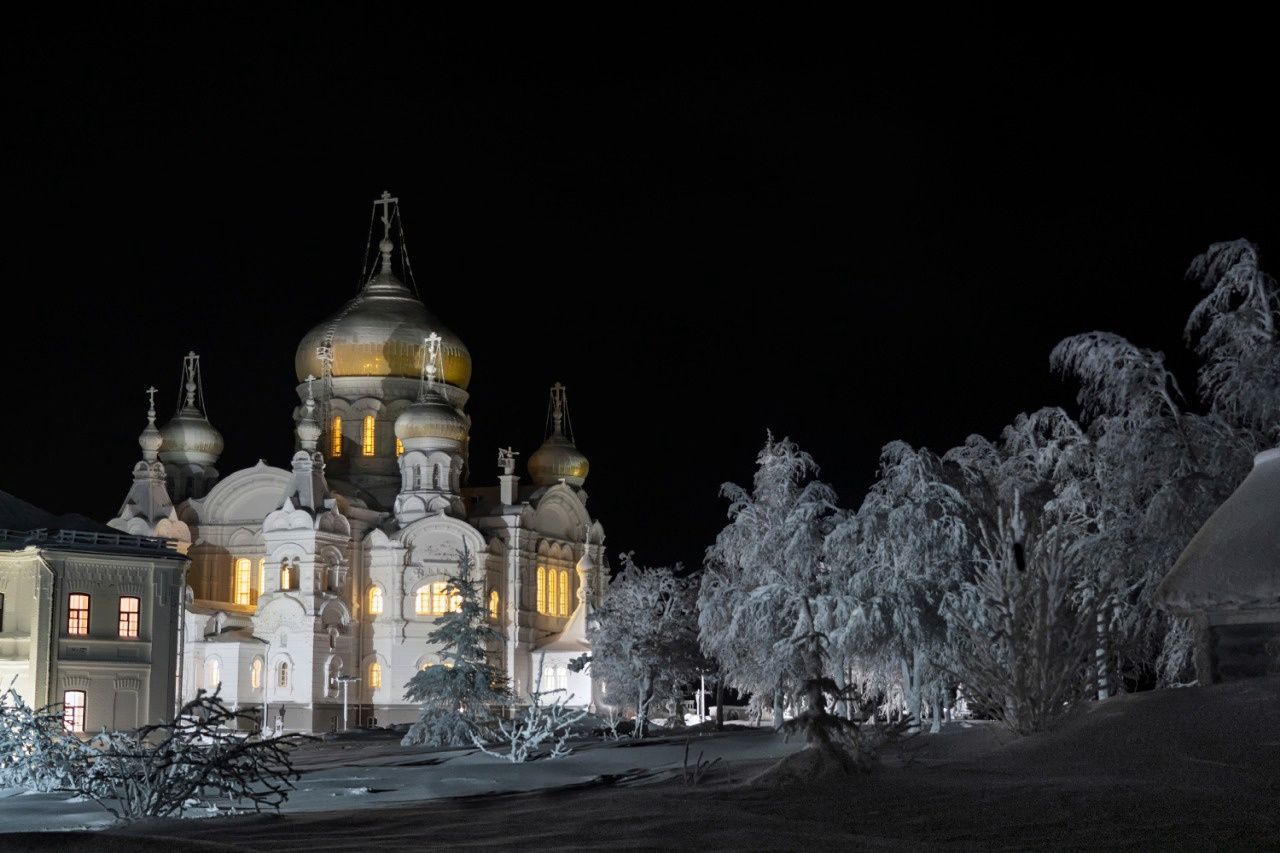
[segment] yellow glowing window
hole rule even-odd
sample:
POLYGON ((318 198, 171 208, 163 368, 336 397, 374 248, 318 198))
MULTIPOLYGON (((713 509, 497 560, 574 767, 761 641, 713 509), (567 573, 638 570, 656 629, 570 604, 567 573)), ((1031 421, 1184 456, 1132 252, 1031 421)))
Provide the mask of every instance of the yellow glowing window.
POLYGON ((63 707, 63 722, 67 732, 83 732, 85 728, 85 718, 86 696, 85 691, 72 690, 64 692, 63 707))
POLYGON ((429 587, 423 587, 417 591, 415 599, 415 613, 419 615, 425 615, 431 613, 431 591, 429 587))
POLYGON ((332 421, 331 432, 331 456, 336 457, 340 457, 342 453, 342 420, 340 416, 335 416, 332 421))
POLYGON ((395 451, 397 456, 403 455, 404 451, 404 447, 402 442, 400 438, 397 438, 395 444, 395 451))
POLYGON ((88 635, 90 597, 86 594, 70 594, 69 599, 68 624, 68 635, 88 635))
POLYGON ((568 605, 569 597, 568 593, 569 583, 569 577, 567 569, 559 572, 559 594, 558 598, 559 610, 559 616, 568 616, 568 605))
POLYGON ((490 618, 495 620, 498 619, 499 611, 499 596, 497 590, 491 590, 489 596, 489 612, 490 618))
POLYGON ((369 591, 368 597, 369 601, 368 606, 369 613, 372 615, 380 615, 383 611, 383 592, 380 587, 374 586, 369 591))
POLYGON ((365 456, 373 456, 375 453, 375 418, 371 415, 364 417, 362 435, 362 454, 365 456))
POLYGON ((119 611, 118 634, 119 638, 137 638, 139 634, 139 624, 140 598, 122 595, 119 600, 119 611))
POLYGON ((287 563, 281 565, 280 584, 282 590, 287 590, 292 588, 292 573, 290 567, 287 563))
POLYGON ((442 614, 446 612, 458 612, 461 608, 461 596, 451 589, 446 582, 433 582, 431 586, 431 612, 435 614, 442 614))
POLYGON ((234 603, 240 605, 249 605, 251 601, 251 561, 247 558, 240 558, 235 561, 234 572, 234 603))
POLYGON ((375 661, 369 664, 368 680, 370 688, 375 689, 381 688, 382 684, 382 669, 379 663, 375 661))
POLYGON ((258 566, 257 587, 254 593, 253 599, 255 604, 264 591, 265 581, 265 558, 258 561, 258 566))
POLYGON ((251 685, 253 689, 260 689, 262 685, 262 677, 263 663, 261 658, 254 658, 251 668, 251 685))
POLYGON ((537 601, 536 608, 539 613, 545 613, 547 609, 546 605, 547 599, 546 591, 547 579, 547 573, 545 567, 541 566, 537 567, 536 590, 537 601))

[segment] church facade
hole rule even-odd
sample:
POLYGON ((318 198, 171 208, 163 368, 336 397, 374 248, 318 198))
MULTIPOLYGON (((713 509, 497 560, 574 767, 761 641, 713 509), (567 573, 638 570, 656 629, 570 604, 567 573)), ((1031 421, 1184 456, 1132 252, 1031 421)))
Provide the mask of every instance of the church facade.
POLYGON ((516 698, 526 700, 541 666, 542 689, 565 688, 575 705, 595 704, 599 688, 588 675, 568 671, 567 662, 586 649, 585 624, 608 579, 603 527, 588 511, 584 486, 590 465, 569 433, 565 392, 558 384, 551 389, 550 426, 544 444, 527 457, 528 481, 522 482, 512 450, 499 451, 493 482, 485 486, 471 455, 467 402, 472 360, 464 343, 437 320, 395 272, 408 266, 392 239, 396 199, 380 199, 384 232, 375 266, 360 293, 306 334, 296 350, 296 451, 287 470, 261 463, 222 477, 216 468, 224 440, 206 417, 199 357, 192 352, 183 363, 185 399, 172 420, 158 428, 152 403, 131 490, 112 526, 130 534, 178 539, 190 559, 181 636, 180 687, 184 699, 217 686, 228 705, 262 709, 264 722, 293 730, 327 730, 343 724, 344 694, 351 726, 416 720, 418 707, 403 700, 404 686, 416 671, 442 662, 428 638, 436 619, 456 605, 446 580, 466 554, 482 582, 490 618, 504 640, 489 651, 510 679, 516 698))

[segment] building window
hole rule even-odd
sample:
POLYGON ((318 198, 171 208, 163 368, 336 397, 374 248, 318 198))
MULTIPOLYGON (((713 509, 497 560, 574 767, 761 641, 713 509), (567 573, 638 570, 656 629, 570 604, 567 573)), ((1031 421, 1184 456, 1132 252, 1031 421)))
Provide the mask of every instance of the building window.
POLYGON ((397 457, 403 455, 404 451, 404 447, 401 439, 397 437, 395 444, 395 450, 397 457))
POLYGON ((254 593, 253 599, 253 603, 256 604, 258 599, 265 590, 265 558, 261 558, 258 562, 257 588, 254 593))
POLYGON ((537 601, 536 608, 539 613, 546 613, 546 607, 547 595, 546 597, 547 572, 545 567, 540 566, 537 568, 536 585, 536 593, 537 601))
POLYGON ((491 619, 497 620, 499 615, 499 595, 497 590, 491 590, 489 596, 489 614, 491 619))
POLYGON ((362 454, 365 456, 371 456, 375 455, 375 419, 373 415, 368 415, 363 419, 362 442, 362 454))
POLYGON ((425 615, 430 613, 431 606, 430 595, 430 587, 422 587, 416 592, 415 607, 415 613, 418 615, 425 615))
POLYGON ((234 569, 233 602, 238 605, 249 605, 251 601, 251 561, 247 558, 240 558, 235 560, 234 569))
POLYGON ((85 732, 86 719, 85 721, 86 695, 85 691, 76 690, 64 691, 63 706, 63 720, 66 731, 71 732, 85 732))
POLYGON ((4 618, 4 605, 5 597, 3 593, 0 593, 0 632, 3 632, 4 618))
POLYGON ((277 686, 281 688, 287 688, 289 685, 289 669, 287 661, 281 661, 277 666, 277 686))
POLYGON ((446 581, 438 581, 422 587, 416 592, 415 611, 418 615, 437 615, 449 612, 458 612, 461 608, 461 596, 449 587, 446 581))
POLYGON ((331 457, 339 457, 342 455, 342 420, 340 416, 336 416, 332 419, 331 432, 331 457))
POLYGON ((251 687, 256 690, 261 688, 262 684, 262 678, 263 662, 261 658, 255 658, 252 663, 251 668, 251 687))
POLYGON ((368 678, 369 688, 375 690, 381 688, 382 684, 382 669, 379 663, 375 661, 369 664, 368 678))
POLYGON ((217 691, 220 686, 222 678, 221 667, 221 661, 217 658, 211 658, 206 661, 205 668, 205 685, 207 690, 211 691, 217 691))
POLYGON ((136 597, 122 596, 119 600, 119 617, 118 634, 120 638, 137 638, 139 634, 140 599, 136 597))
POLYGON ((287 561, 282 561, 280 576, 280 586, 282 590, 291 590, 296 588, 297 578, 294 570, 287 561))
POLYGON ((380 587, 374 586, 369 590, 368 599, 368 607, 370 615, 380 615, 383 611, 383 592, 380 587))
POLYGON ((68 628, 68 634, 84 636, 89 633, 89 616, 90 598, 88 594, 76 594, 69 595, 68 628))
POLYGON ((440 490, 440 466, 437 464, 432 465, 431 489, 436 490, 440 490))

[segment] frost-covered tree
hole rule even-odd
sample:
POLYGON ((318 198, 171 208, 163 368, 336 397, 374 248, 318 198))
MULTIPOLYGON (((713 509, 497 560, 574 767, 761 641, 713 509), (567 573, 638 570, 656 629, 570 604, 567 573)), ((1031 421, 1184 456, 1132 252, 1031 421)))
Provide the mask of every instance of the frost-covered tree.
POLYGON ((489 620, 481 580, 475 577, 474 558, 467 550, 459 553, 456 572, 447 579, 451 603, 448 612, 438 618, 427 640, 439 647, 443 663, 417 672, 406 685, 405 699, 421 703, 419 720, 412 725, 402 740, 403 745, 459 746, 471 744, 477 735, 483 739, 492 729, 495 721, 494 708, 509 703, 510 697, 506 677, 488 658, 488 647, 502 638, 489 620))
POLYGON ((650 708, 655 697, 671 694, 696 680, 698 672, 707 666, 698 648, 695 584, 680 576, 680 567, 640 567, 631 553, 621 554, 622 571, 610 583, 587 632, 592 648, 591 664, 593 675, 608 684, 610 697, 632 697, 637 705, 635 736, 643 736, 650 708))
POLYGON ((81 741, 65 729, 61 706, 51 706, 37 710, 30 707, 11 684, 0 698, 0 787, 13 787, 42 792, 70 789, 74 779, 82 748, 81 741))
POLYGON ((566 744, 573 733, 573 726, 587 716, 587 710, 568 708, 567 703, 572 697, 562 688, 542 691, 543 666, 546 658, 544 654, 540 659, 528 705, 511 720, 496 720, 490 738, 493 744, 504 744, 508 747, 505 753, 495 751, 478 735, 472 735, 472 743, 486 754, 515 763, 521 763, 540 757, 551 759, 562 757, 573 752, 566 744))
POLYGON ((781 728, 784 691, 795 691, 826 675, 808 640, 815 626, 824 625, 831 607, 829 574, 823 560, 823 543, 837 513, 835 491, 817 479, 818 469, 813 458, 788 439, 776 440, 770 435, 758 456, 752 491, 728 482, 722 488, 722 495, 730 500, 729 522, 708 550, 698 598, 699 641, 704 652, 718 661, 722 671, 733 688, 774 699, 774 725, 781 728))

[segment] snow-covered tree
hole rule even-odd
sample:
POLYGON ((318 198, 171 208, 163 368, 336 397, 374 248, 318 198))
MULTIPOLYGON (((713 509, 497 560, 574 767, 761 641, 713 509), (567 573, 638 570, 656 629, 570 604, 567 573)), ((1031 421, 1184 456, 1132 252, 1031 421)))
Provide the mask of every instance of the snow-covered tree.
POLYGON ((459 746, 471 744, 475 737, 487 737, 495 722, 494 708, 509 703, 510 697, 506 676, 489 660, 488 647, 502 638, 490 622, 483 598, 482 581, 475 576, 473 556, 467 551, 459 552, 456 572, 447 578, 451 604, 448 612, 438 618, 427 640, 439 646, 442 663, 417 672, 406 685, 405 699, 421 703, 419 720, 412 725, 402 740, 403 745, 459 746))
POLYGON ((516 763, 521 763, 540 757, 551 759, 562 757, 573 752, 566 745, 573 732, 573 726, 587 716, 587 710, 569 708, 567 704, 572 698, 563 688, 542 691, 543 666, 546 658, 544 654, 540 659, 533 687, 530 693, 530 703, 511 720, 496 720, 488 743, 476 734, 472 736, 472 743, 486 754, 516 763), (489 748, 494 744, 504 744, 508 747, 505 754, 489 748))
POLYGON ((752 491, 728 482, 722 488, 722 495, 730 500, 729 522, 706 553, 706 568, 699 589, 699 639, 704 652, 717 660, 729 684, 741 691, 774 698, 774 727, 781 727, 784 692, 796 691, 826 675, 809 639, 815 627, 825 625, 831 604, 828 571, 823 561, 823 543, 837 513, 835 491, 815 478, 819 471, 813 458, 788 439, 776 440, 770 435, 758 456, 752 491))
POLYGON ((680 576, 680 566, 647 568, 637 565, 631 553, 621 554, 622 570, 610 583, 587 631, 592 648, 591 663, 593 675, 608 685, 610 697, 633 697, 637 708, 635 734, 643 737, 649 710, 655 697, 672 693, 695 681, 700 670, 707 666, 698 648, 696 608, 696 585, 680 576))
POLYGON ((80 740, 66 730, 60 705, 36 710, 30 707, 11 684, 0 698, 0 787, 13 787, 42 792, 70 789, 74 779, 82 748, 80 740))

